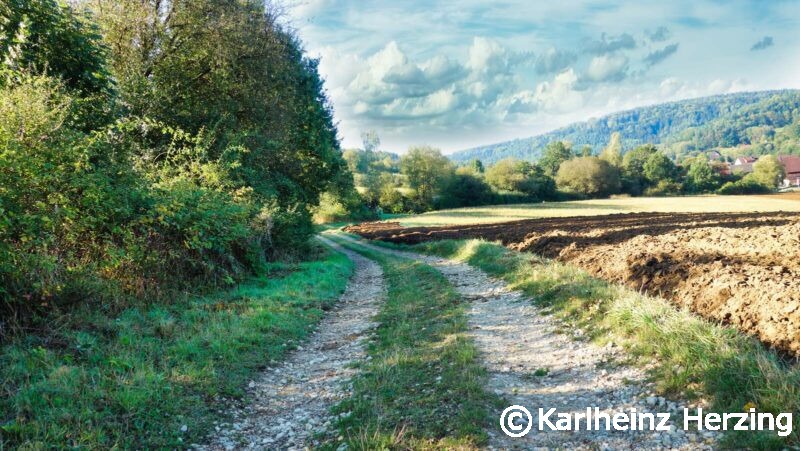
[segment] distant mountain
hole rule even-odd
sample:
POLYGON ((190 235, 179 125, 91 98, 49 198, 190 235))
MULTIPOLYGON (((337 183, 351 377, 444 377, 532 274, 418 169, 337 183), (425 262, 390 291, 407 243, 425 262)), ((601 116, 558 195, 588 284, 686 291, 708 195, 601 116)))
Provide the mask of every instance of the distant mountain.
MULTIPOLYGON (((695 151, 749 144, 754 144, 751 129, 755 127, 774 129, 788 125, 800 117, 800 90, 779 90, 729 94, 678 101, 633 109, 574 124, 540 135, 459 151, 448 156, 455 162, 464 162, 478 158, 488 165, 510 156, 535 162, 541 155, 542 149, 551 141, 570 141, 576 149, 589 144, 597 153, 607 144, 612 133, 620 132, 625 150, 646 143, 660 144, 671 154, 677 156, 695 151)), ((770 134, 759 133, 759 140, 770 134)))

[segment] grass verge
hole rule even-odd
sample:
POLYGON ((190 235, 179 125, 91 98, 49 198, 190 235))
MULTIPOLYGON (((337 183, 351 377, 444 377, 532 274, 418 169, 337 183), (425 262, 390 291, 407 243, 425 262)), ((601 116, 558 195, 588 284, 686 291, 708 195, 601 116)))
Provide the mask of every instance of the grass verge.
POLYGON ((522 291, 537 303, 569 324, 587 331, 593 339, 600 342, 612 340, 622 344, 633 354, 658 362, 651 374, 661 391, 703 398, 709 402, 712 409, 719 412, 744 412, 750 402, 760 411, 794 413, 793 432, 788 438, 778 437, 775 432, 729 432, 723 444, 734 448, 779 449, 800 444, 800 367, 788 365, 775 353, 767 349, 756 340, 733 329, 710 323, 686 311, 679 310, 665 300, 645 296, 623 287, 600 280, 577 268, 530 254, 511 251, 499 245, 478 240, 455 241, 446 240, 413 245, 411 250, 463 261, 507 282, 511 287, 522 291))
POLYGON ((352 263, 343 255, 319 247, 316 258, 308 262, 270 265, 266 274, 242 284, 235 289, 203 297, 183 297, 166 304, 133 307, 112 318, 98 309, 85 308, 62 317, 47 336, 31 334, 2 345, 0 349, 0 448, 46 449, 81 448, 91 449, 128 448, 181 448, 201 438, 211 428, 219 398, 242 396, 245 383, 258 371, 283 355, 308 333, 343 292, 352 269, 352 263))
POLYGON ((488 377, 480 363, 478 351, 467 334, 466 304, 445 278, 435 269, 427 265, 378 253, 328 235, 338 242, 376 261, 382 266, 387 284, 387 299, 379 313, 379 324, 368 350, 369 359, 353 382, 353 395, 335 408, 335 412, 345 414, 338 426, 350 449, 469 449, 481 446, 486 440, 484 429, 490 423, 489 408, 500 400, 484 389, 488 377))

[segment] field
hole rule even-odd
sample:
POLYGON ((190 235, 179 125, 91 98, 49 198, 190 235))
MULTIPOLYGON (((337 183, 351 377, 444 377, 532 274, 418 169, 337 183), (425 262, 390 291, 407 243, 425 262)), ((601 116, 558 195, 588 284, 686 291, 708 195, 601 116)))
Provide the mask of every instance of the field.
POLYGON ((784 211, 800 212, 800 193, 751 196, 701 196, 679 197, 625 197, 579 201, 486 206, 435 211, 423 214, 398 217, 396 220, 405 227, 453 225, 491 223, 529 219, 553 217, 590 216, 623 213, 650 212, 761 212, 784 211))
MULTIPOLYGON (((562 205, 558 212, 571 212, 572 216, 532 219, 499 223, 427 227, 404 227, 398 223, 365 224, 348 229, 368 238, 410 244, 442 239, 480 238, 500 242, 511 249, 531 252, 575 265, 609 281, 623 283, 634 289, 660 296, 716 322, 735 327, 778 349, 800 356, 800 250, 800 217, 796 212, 800 202, 784 197, 762 197, 659 199, 651 206, 654 211, 676 206, 685 200, 690 206, 699 199, 720 201, 708 206, 718 209, 734 208, 733 200, 738 200, 742 209, 771 206, 785 212, 707 213, 642 213, 576 216, 576 210, 562 205)), ((619 201, 631 208, 645 208, 646 199, 617 199, 604 202, 619 209, 619 201)))

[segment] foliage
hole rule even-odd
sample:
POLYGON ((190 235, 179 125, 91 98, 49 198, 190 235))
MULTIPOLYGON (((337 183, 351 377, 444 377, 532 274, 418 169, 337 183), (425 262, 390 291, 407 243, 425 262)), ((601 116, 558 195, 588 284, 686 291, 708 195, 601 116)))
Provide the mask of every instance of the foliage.
POLYGON ((689 164, 686 179, 686 189, 692 193, 702 193, 716 190, 720 184, 720 176, 713 168, 706 157, 702 155, 694 158, 689 164))
POLYGON ((650 184, 658 184, 659 182, 666 181, 668 182, 674 180, 677 172, 677 168, 673 162, 661 152, 657 152, 650 155, 643 166, 643 172, 645 177, 650 184))
POLYGON ((622 147, 621 136, 619 132, 613 132, 610 137, 608 145, 603 150, 600 154, 599 157, 613 166, 620 168, 622 165, 622 147))
POLYGON ((314 60, 306 58, 298 38, 275 22, 274 9, 259 2, 154 2, 93 0, 72 8, 51 0, 28 2, 15 0, 1 5, 0 55, 5 59, 0 81, 0 263, 0 330, 6 331, 7 317, 24 326, 82 301, 117 310, 136 297, 146 300, 170 290, 201 284, 228 284, 259 270, 267 260, 304 251, 313 231, 311 211, 324 192, 335 193, 351 212, 364 212, 339 149, 331 111, 314 60))
POLYGON ((775 156, 771 155, 761 156, 753 165, 753 172, 747 176, 752 178, 757 182, 772 190, 777 189, 783 181, 785 177, 785 169, 775 156))
POLYGON ((410 148, 400 161, 401 172, 406 176, 409 185, 416 193, 420 201, 428 205, 432 205, 434 196, 439 194, 440 188, 453 174, 455 169, 452 163, 442 155, 440 150, 425 146, 410 148))
POLYGON ((723 184, 717 191, 718 194, 727 195, 761 194, 765 194, 773 191, 768 187, 750 177, 747 176, 737 181, 730 181, 723 184))
POLYGON ((654 145, 642 145, 626 153, 622 160, 622 181, 623 191, 635 195, 642 194, 647 187, 649 183, 644 173, 644 166, 650 156, 658 152, 654 145))
POLYGON ((678 196, 683 190, 683 185, 680 183, 670 179, 661 179, 656 184, 649 187, 644 191, 644 195, 649 196, 678 196))
POLYGON ((555 177, 561 164, 574 156, 571 145, 568 144, 561 141, 555 141, 550 143, 545 147, 541 158, 538 165, 544 170, 545 174, 551 177, 555 177))
POLYGON ((108 70, 106 60, 108 53, 97 28, 92 22, 90 14, 80 14, 71 7, 55 0, 10 0, 0 6, 0 57, 13 79, 26 76, 23 74, 47 75, 60 79, 67 90, 74 91, 76 95, 73 99, 73 115, 66 119, 84 130, 103 124, 111 119, 110 104, 113 88, 112 77, 108 70))
POLYGON ((556 182, 559 188, 589 196, 604 196, 618 192, 620 188, 619 171, 606 161, 596 157, 580 157, 565 162, 561 165, 556 178, 556 182))
POLYGON ((6 306, 44 306, 53 301, 72 301, 81 294, 75 285, 90 270, 87 266, 69 268, 83 259, 91 260, 110 243, 124 241, 130 234, 124 228, 125 224, 136 219, 147 203, 144 190, 131 168, 123 151, 110 152, 108 141, 101 135, 88 135, 67 125, 73 101, 61 83, 45 76, 31 75, 21 72, 16 81, 8 82, 0 92, 0 233, 2 237, 0 268, 0 295, 6 306))
POLYGON ((490 167, 485 174, 486 182, 499 190, 504 191, 523 193, 531 199, 553 199, 555 196, 555 183, 552 178, 544 174, 544 171, 537 165, 522 161, 513 159, 505 159, 490 167))
POLYGON ((489 185, 480 178, 470 174, 459 173, 450 177, 442 190, 441 198, 437 203, 437 208, 448 208, 485 205, 491 203, 494 198, 494 194, 489 185))

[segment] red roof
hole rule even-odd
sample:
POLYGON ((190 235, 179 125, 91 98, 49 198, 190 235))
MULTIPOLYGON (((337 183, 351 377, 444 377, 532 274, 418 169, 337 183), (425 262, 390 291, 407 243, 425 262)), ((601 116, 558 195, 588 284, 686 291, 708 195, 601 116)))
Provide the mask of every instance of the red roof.
POLYGON ((786 172, 787 176, 791 174, 800 174, 800 156, 788 155, 780 155, 777 157, 779 162, 783 164, 786 172))

